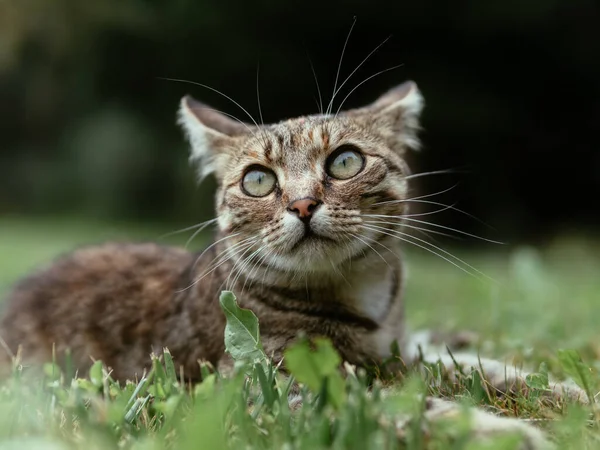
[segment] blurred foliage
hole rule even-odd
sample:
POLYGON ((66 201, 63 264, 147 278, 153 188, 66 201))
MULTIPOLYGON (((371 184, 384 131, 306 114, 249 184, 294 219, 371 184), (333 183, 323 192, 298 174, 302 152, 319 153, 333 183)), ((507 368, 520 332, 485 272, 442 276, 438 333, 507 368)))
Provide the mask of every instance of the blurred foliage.
MULTIPOLYGON (((539 0, 492 2, 468 1, 450 4, 432 0, 412 1, 285 2, 270 0, 251 2, 117 0, 1 0, 0 15, 0 214, 82 214, 103 218, 197 220, 212 214, 211 182, 196 189, 193 172, 187 166, 187 147, 174 121, 179 98, 188 92, 227 112, 247 120, 236 107, 217 94, 191 85, 158 79, 163 76, 202 82, 227 93, 257 116, 256 97, 257 67, 260 62, 259 88, 265 122, 316 111, 316 91, 307 53, 314 65, 325 100, 330 97, 343 44, 355 14, 358 19, 347 48, 340 79, 344 79, 390 33, 393 37, 365 63, 345 86, 337 101, 368 76, 401 62, 402 68, 380 75, 357 89, 346 106, 368 103, 387 88, 409 77, 418 81, 428 102, 424 120, 425 151, 413 159, 415 171, 466 167, 468 174, 423 178, 419 188, 430 193, 462 181, 448 198, 500 228, 502 235, 537 236, 567 222, 595 224, 599 206, 590 206, 583 194, 600 188, 600 158, 595 141, 600 105, 592 100, 600 95, 600 7, 592 0, 539 0), (560 197, 569 197, 567 205, 556 206, 560 197)), ((442 220, 465 229, 477 227, 457 216, 442 220)))

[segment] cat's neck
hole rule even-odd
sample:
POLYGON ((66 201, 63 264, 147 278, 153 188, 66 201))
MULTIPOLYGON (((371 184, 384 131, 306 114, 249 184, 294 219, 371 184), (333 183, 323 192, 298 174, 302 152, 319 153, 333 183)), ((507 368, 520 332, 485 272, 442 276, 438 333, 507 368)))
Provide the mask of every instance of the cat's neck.
MULTIPOLYGON (((376 252, 366 251, 339 265, 331 266, 331 270, 305 271, 284 269, 259 258, 249 262, 249 253, 244 256, 238 255, 223 263, 219 271, 221 280, 221 289, 230 290, 242 297, 252 291, 265 293, 272 292, 286 292, 288 296, 310 302, 324 302, 341 305, 358 314, 377 322, 383 320, 400 282, 401 268, 400 254, 396 242, 387 242, 386 247, 389 251, 376 252)), ((226 241, 216 246, 216 254, 223 254, 227 252, 226 241)))

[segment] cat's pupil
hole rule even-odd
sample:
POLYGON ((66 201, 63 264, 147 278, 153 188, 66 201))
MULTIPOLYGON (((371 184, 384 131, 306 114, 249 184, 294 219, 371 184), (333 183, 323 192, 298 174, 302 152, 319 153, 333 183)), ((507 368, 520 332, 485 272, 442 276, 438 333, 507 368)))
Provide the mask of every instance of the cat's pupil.
POLYGON ((348 179, 358 174, 362 169, 364 159, 360 153, 352 150, 353 151, 345 151, 337 155, 328 165, 327 169, 330 176, 339 179, 348 179))
POLYGON ((262 197, 267 195, 273 191, 276 183, 276 177, 272 172, 265 168, 264 170, 254 169, 249 170, 245 175, 242 181, 242 187, 245 193, 251 196, 258 197, 262 197))

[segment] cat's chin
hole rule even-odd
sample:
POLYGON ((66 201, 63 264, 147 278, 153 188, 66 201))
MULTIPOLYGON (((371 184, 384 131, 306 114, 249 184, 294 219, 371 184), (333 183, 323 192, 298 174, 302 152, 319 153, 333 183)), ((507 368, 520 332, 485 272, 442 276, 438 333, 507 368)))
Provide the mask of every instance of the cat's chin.
POLYGON ((348 241, 340 242, 328 237, 314 235, 310 235, 302 238, 290 247, 285 253, 276 254, 269 258, 269 265, 278 269, 290 272, 338 272, 338 266, 351 259, 364 251, 360 243, 349 243, 348 241))

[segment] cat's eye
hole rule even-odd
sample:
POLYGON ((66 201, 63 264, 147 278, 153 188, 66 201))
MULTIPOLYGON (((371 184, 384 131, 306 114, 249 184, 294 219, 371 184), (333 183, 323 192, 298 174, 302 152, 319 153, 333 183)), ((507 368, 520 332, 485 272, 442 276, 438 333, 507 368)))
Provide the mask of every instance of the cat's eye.
POLYGON ((242 180, 242 190, 248 195, 254 197, 263 197, 269 194, 274 190, 276 183, 276 175, 270 170, 260 166, 251 166, 246 172, 242 180))
POLYGON ((342 180, 351 178, 355 176, 363 169, 364 163, 364 158, 360 152, 355 147, 348 145, 344 145, 336 150, 328 159, 326 164, 326 168, 328 175, 334 178, 342 180))

